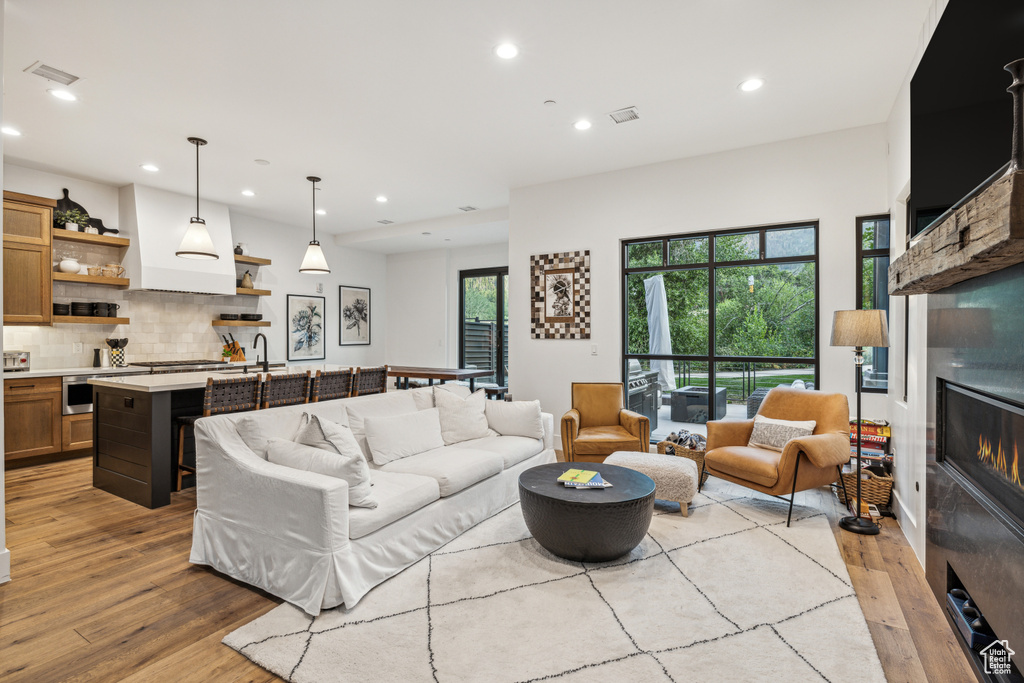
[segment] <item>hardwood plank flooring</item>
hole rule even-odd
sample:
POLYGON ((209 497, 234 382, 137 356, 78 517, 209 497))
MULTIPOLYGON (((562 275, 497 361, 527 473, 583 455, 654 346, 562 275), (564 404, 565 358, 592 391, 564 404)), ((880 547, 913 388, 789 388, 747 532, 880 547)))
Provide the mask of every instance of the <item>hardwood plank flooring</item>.
MULTIPOLYGON (((0 587, 0 681, 272 681, 281 680, 220 643, 224 635, 275 607, 281 600, 188 562, 195 489, 172 494, 170 506, 150 511, 91 487, 91 459, 85 458, 7 471, 6 476, 6 530, 12 562, 12 581, 0 587)), ((826 489, 803 493, 805 503, 821 507, 829 516, 889 681, 965 682, 974 677, 926 583, 921 567, 894 520, 884 519, 882 535, 869 537, 842 532, 836 525, 844 510, 826 489)))

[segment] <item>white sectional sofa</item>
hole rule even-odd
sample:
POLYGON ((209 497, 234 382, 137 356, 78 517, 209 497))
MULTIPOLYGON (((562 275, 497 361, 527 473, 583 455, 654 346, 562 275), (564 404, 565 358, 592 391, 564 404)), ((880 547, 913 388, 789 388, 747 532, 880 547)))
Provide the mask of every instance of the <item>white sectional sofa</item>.
POLYGON ((205 565, 289 601, 312 615, 339 605, 354 606, 370 589, 518 500, 518 477, 525 469, 555 460, 552 437, 553 417, 542 413, 543 438, 494 435, 441 447, 380 465, 369 464, 375 508, 349 507, 349 485, 345 480, 274 464, 258 453, 261 438, 292 439, 302 424, 304 412, 350 427, 367 456, 371 456, 364 433, 364 416, 413 414, 433 406, 431 388, 406 391, 203 418, 196 424, 197 500, 190 562, 205 565))

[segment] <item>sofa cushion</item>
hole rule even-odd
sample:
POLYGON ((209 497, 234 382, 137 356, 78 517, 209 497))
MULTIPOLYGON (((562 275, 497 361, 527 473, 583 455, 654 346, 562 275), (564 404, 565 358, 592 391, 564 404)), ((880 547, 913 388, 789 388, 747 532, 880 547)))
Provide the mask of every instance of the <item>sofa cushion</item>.
POLYGON ((444 446, 437 408, 399 415, 376 417, 366 417, 365 422, 366 438, 374 462, 379 465, 444 446))
POLYGON ((457 396, 464 399, 470 396, 472 392, 469 389, 468 385, 457 382, 445 382, 447 383, 435 385, 435 388, 452 393, 457 396))
POLYGON ((283 439, 273 438, 268 441, 267 456, 268 461, 275 464, 320 474, 345 480, 349 485, 349 506, 373 508, 378 506, 371 490, 370 475, 368 465, 359 452, 344 454, 283 439))
POLYGON ((357 457, 365 463, 366 459, 348 426, 339 424, 317 415, 307 415, 308 419, 294 439, 299 443, 349 457, 357 457))
MULTIPOLYGON (((504 469, 508 469, 521 462, 541 452, 544 448, 543 442, 540 438, 535 439, 518 436, 491 436, 467 441, 454 445, 453 448, 470 448, 475 450, 484 451, 498 455, 502 458, 504 469)), ((496 401, 489 401, 489 403, 496 403, 496 401)))
POLYGON ((804 421, 794 421, 769 418, 759 414, 754 416, 754 426, 748 443, 750 447, 781 451, 787 442, 792 439, 811 435, 814 431, 816 422, 812 420, 804 421))
POLYGON ((391 462, 382 467, 381 471, 413 474, 431 477, 437 481, 441 497, 447 497, 483 480, 502 472, 504 463, 499 455, 485 451, 466 448, 442 447, 391 462))
POLYGON ((440 495, 437 481, 429 477, 376 470, 371 473, 374 495, 379 505, 375 508, 349 508, 349 538, 353 540, 363 537, 439 499, 440 495))
POLYGON ((504 401, 487 401, 485 405, 485 415, 489 428, 502 435, 525 437, 539 439, 543 437, 543 426, 541 406, 539 400, 510 402, 504 401))
POLYGON ((414 399, 418 410, 423 410, 435 407, 432 387, 419 387, 411 389, 405 391, 414 399))
POLYGON ((482 389, 464 398, 438 387, 434 387, 434 402, 439 413, 442 437, 446 446, 472 439, 488 436, 488 423, 485 414, 486 392, 482 389))
POLYGON ((713 449, 706 454, 705 461, 712 469, 744 481, 749 481, 767 487, 774 486, 778 480, 778 466, 781 459, 781 452, 745 446, 726 446, 713 449))
POLYGON ((390 416, 417 412, 417 406, 415 401, 406 391, 398 391, 380 395, 373 395, 344 400, 348 423, 365 456, 369 458, 371 454, 366 440, 365 427, 365 419, 369 417, 390 416))
POLYGON ((299 410, 257 410, 247 414, 235 423, 235 428, 246 445, 255 453, 264 459, 267 459, 267 448, 270 440, 275 438, 296 441, 295 437, 308 421, 308 416, 299 410))
POLYGON ((638 443, 638 438, 619 425, 582 427, 573 443, 573 451, 579 454, 609 454, 617 450, 635 450, 638 443))

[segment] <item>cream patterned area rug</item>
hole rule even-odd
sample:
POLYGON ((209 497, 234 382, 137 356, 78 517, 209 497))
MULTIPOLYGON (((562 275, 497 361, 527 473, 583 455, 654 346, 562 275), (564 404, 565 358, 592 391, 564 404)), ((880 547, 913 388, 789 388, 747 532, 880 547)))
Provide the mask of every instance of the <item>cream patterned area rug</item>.
POLYGON ((787 503, 712 478, 683 519, 676 504, 658 502, 648 535, 630 555, 610 563, 588 564, 558 559, 539 546, 526 529, 518 503, 486 521, 370 592, 355 608, 326 610, 315 619, 286 603, 226 636, 224 642, 261 666, 290 681, 374 683, 556 681, 560 683, 615 683, 799 681, 886 681, 878 657, 826 516, 815 509, 797 506, 791 528, 785 526, 787 503))

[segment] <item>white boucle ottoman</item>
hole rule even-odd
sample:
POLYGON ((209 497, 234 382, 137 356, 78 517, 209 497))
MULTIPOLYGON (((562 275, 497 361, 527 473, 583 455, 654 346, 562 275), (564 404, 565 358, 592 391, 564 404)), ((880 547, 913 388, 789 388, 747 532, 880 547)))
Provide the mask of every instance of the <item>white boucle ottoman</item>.
POLYGON ((631 451, 617 451, 608 456, 603 462, 632 469, 650 477, 656 484, 655 497, 659 499, 679 502, 682 516, 688 516, 688 506, 697 492, 697 465, 693 460, 672 455, 631 451))

